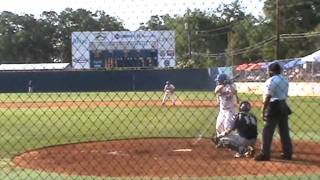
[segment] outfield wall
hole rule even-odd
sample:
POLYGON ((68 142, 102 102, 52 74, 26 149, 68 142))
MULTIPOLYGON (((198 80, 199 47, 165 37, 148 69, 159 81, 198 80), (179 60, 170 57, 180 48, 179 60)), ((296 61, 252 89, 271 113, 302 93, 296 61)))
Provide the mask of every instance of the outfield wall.
MULTIPOLYGON (((304 83, 306 82, 290 82, 289 85, 289 96, 320 96, 320 83, 312 82, 304 83)), ((238 82, 240 83, 236 83, 238 91, 238 92, 243 93, 256 94, 261 95, 262 93, 262 89, 264 85, 264 83, 260 82, 238 82)))
POLYGON ((176 86, 177 90, 209 90, 213 88, 214 84, 208 73, 208 69, 187 69, 179 70, 171 69, 169 70, 130 70, 98 71, 38 71, 30 72, 26 71, 24 72, 0 72, 0 92, 27 92, 28 88, 28 83, 31 79, 34 92, 83 92, 106 91, 162 91, 166 80, 169 80, 176 86))

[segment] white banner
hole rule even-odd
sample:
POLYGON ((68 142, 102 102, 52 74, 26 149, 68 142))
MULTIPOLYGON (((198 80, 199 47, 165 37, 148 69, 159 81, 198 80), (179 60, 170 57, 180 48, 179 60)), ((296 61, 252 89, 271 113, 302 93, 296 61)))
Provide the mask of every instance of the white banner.
MULTIPOLYGON (((289 93, 288 91, 289 96, 320 96, 320 83, 306 82, 290 82, 289 85, 289 93)), ((264 84, 265 83, 253 82, 237 82, 236 84, 238 92, 241 93, 253 94, 262 95, 264 84)))

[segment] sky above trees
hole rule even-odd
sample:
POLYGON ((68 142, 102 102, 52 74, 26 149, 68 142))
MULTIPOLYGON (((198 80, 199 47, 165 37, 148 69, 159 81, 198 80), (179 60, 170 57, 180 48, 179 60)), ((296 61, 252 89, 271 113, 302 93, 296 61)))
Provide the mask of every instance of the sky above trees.
MULTIPOLYGON (((52 11, 41 11, 40 15, 26 14, 7 11, 0 11, 0 59, 2 63, 51 62, 55 59, 59 59, 63 62, 71 62, 71 33, 75 31, 112 31, 135 30, 171 30, 176 32, 176 56, 177 64, 186 67, 198 68, 217 66, 234 65, 251 62, 257 62, 275 60, 275 0, 265 0, 263 10, 266 14, 262 17, 253 16, 244 6, 243 1, 235 0, 230 3, 221 5, 211 9, 191 9, 190 4, 183 4, 190 9, 181 9, 181 15, 174 15, 156 11, 161 8, 156 6, 145 10, 145 12, 151 11, 151 15, 146 14, 146 20, 132 13, 132 17, 138 24, 136 28, 130 29, 126 26, 125 21, 107 11, 99 11, 95 10, 66 8, 60 12, 52 11)), ((319 0, 310 0, 306 1, 296 0, 281 0, 280 9, 280 38, 280 59, 285 59, 305 56, 320 49, 320 5, 319 0)), ((126 4, 124 9, 128 11, 130 4, 126 4)), ((138 10, 133 6, 132 11, 138 10)))
MULTIPOLYGON (((199 9, 202 11, 211 11, 223 3, 228 4, 234 0, 159 0, 147 0, 149 1, 141 0, 93 0, 89 1, 85 0, 57 0, 53 1, 49 0, 28 0, 28 3, 21 3, 21 0, 0 0, 0 11, 10 11, 19 14, 23 13, 35 15, 37 17, 44 11, 54 11, 58 13, 61 12, 67 8, 71 8, 76 9, 81 8, 93 11, 102 10, 111 16, 117 17, 122 20, 125 28, 132 30, 136 30, 141 22, 145 22, 153 15, 161 15, 165 14, 174 15, 176 14, 183 15, 187 9, 199 9)), ((263 14, 262 9, 264 0, 239 0, 239 2, 246 11, 256 16, 263 14)))

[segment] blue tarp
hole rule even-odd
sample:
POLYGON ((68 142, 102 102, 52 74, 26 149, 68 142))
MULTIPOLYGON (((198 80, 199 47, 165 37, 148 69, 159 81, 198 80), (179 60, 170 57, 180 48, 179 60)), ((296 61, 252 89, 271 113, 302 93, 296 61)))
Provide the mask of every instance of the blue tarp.
POLYGON ((232 78, 233 76, 233 70, 232 72, 233 68, 234 67, 218 67, 218 70, 219 74, 225 73, 224 74, 228 75, 228 77, 232 78))
POLYGON ((268 69, 268 66, 273 63, 277 63, 275 62, 279 63, 283 68, 286 63, 287 62, 283 61, 275 60, 275 61, 264 63, 261 67, 261 69, 268 69))
POLYGON ((300 59, 302 58, 296 58, 291 60, 283 66, 284 69, 288 69, 301 65, 305 63, 305 62, 300 59))

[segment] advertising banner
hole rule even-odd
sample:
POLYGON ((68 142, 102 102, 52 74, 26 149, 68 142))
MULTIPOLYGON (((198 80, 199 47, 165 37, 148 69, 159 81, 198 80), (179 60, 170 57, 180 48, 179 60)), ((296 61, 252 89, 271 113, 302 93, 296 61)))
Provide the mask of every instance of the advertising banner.
POLYGON ((145 67, 145 66, 162 68, 171 67, 175 67, 176 63, 175 44, 175 31, 107 31, 105 32, 72 32, 72 64, 73 68, 78 69, 103 68, 122 67, 145 67))

